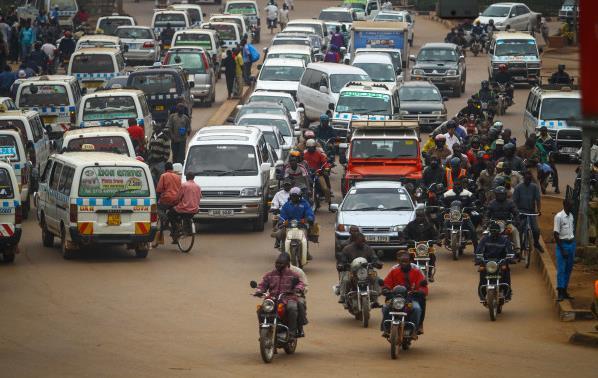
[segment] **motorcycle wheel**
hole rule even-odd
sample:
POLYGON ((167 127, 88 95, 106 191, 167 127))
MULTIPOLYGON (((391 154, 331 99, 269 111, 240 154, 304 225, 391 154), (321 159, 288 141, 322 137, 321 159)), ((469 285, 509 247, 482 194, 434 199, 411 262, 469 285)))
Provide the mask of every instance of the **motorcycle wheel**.
POLYGON ((272 343, 272 339, 270 329, 264 328, 260 330, 260 352, 262 359, 265 363, 269 363, 272 361, 275 351, 275 347, 272 343))
POLYGON ((391 326, 391 330, 389 339, 390 345, 390 350, 391 358, 393 359, 397 359, 399 351, 398 346, 398 331, 399 331, 397 326, 391 326))
POLYGON ((283 348, 286 354, 294 354, 296 349, 297 343, 297 339, 293 339, 293 340, 286 344, 285 344, 283 348))
POLYGON ((459 249, 456 238, 455 236, 451 236, 450 243, 450 249, 452 253, 453 259, 454 261, 458 260, 458 251, 459 249))
POLYGON ((291 264, 297 267, 302 268, 302 264, 301 257, 300 255, 298 246, 292 246, 290 249, 291 264))
POLYGON ((406 351, 410 348, 411 343, 410 340, 404 340, 402 344, 401 345, 403 350, 406 351))
POLYGON ((363 297, 361 298, 362 304, 362 317, 361 315, 362 324, 363 328, 368 328, 369 324, 370 314, 370 307, 369 298, 367 297, 363 297))
POLYGON ((503 306, 501 303, 499 306, 498 304, 497 310, 497 314, 503 313, 502 312, 502 306, 503 306))
POLYGON ((531 261, 531 256, 532 252, 534 249, 532 239, 533 241, 533 236, 531 228, 526 231, 527 237, 526 235, 527 240, 527 244, 524 249, 525 249, 525 257, 524 255, 525 263, 525 269, 529 268, 531 261))
POLYGON ((487 294, 487 306, 489 311, 490 319, 491 321, 495 321, 497 316, 497 305, 498 307, 497 300, 496 291, 492 291, 487 294))

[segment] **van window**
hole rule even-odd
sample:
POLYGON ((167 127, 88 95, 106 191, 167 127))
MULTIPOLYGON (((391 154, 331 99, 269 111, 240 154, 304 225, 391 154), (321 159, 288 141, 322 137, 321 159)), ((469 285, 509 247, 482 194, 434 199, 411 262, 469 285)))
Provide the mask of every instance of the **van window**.
POLYGON ((0 135, 0 158, 9 157, 11 162, 15 162, 20 160, 19 150, 16 139, 13 135, 9 135, 3 134, 5 135, 0 135))
POLYGON ((537 56, 537 52, 538 53, 535 40, 521 39, 513 39, 509 40, 500 40, 496 41, 496 49, 494 53, 495 56, 537 56))
POLYGON ((526 111, 530 112, 531 113, 534 96, 533 92, 530 92, 528 96, 528 98, 526 104, 526 111))
POLYGON ((176 51, 168 53, 165 65, 179 64, 190 74, 206 74, 206 68, 202 59, 202 55, 195 52, 190 52, 176 51))
POLYGON ((69 196, 70 194, 73 181, 73 177, 75 172, 74 168, 68 166, 64 166, 61 173, 58 186, 58 191, 64 195, 69 196))
POLYGON ((166 94, 170 93, 174 94, 178 93, 177 86, 177 82, 174 74, 167 72, 157 72, 153 73, 147 73, 130 76, 130 87, 143 91, 145 95, 160 94, 166 94))
POLYGON ((212 17, 211 19, 210 17, 210 22, 223 22, 236 23, 241 31, 245 30, 244 29, 243 21, 241 19, 234 17, 228 17, 230 18, 224 17, 212 17))
POLYGON ((118 70, 119 72, 124 70, 125 64, 123 56, 120 54, 116 54, 115 57, 117 64, 118 70))
POLYGON ((23 121, 19 120, 4 119, 0 119, 0 129, 12 129, 20 132, 21 135, 24 140, 28 140, 26 129, 24 124, 23 121))
POLYGON ((269 160, 269 156, 268 151, 267 144, 265 141, 263 135, 260 139, 259 143, 259 147, 261 155, 261 160, 262 162, 266 162, 269 160))
POLYGON ((81 98, 81 94, 79 84, 77 80, 71 82, 71 89, 73 97, 73 100, 75 104, 78 104, 81 98))
POLYGON ((173 27, 186 27, 187 23, 184 14, 180 13, 160 13, 155 15, 154 23, 154 27, 166 27, 168 23, 173 27))
POLYGON ((86 197, 146 197, 150 195, 150 191, 145 171, 142 167, 126 166, 103 166, 84 167, 81 175, 81 179, 79 187, 79 196, 86 197))
POLYGON ((252 15, 257 14, 257 11, 254 3, 253 3, 247 2, 249 3, 235 3, 227 4, 226 11, 227 13, 234 14, 245 14, 252 15))
POLYGON ((115 96, 113 97, 92 97, 86 99, 83 109, 82 121, 91 121, 109 119, 120 119, 137 118, 137 109, 133 96, 115 96))
POLYGON ((199 176, 222 176, 226 175, 233 176, 254 176, 258 173, 257 160, 254 147, 247 145, 240 145, 221 144, 217 145, 197 145, 190 148, 185 168, 185 172, 192 172, 199 176))
POLYGON ((332 93, 338 93, 348 82, 355 81, 369 81, 370 77, 366 74, 331 74, 330 77, 330 85, 332 93))
POLYGON ((114 73, 115 71, 114 63, 112 59, 112 55, 108 54, 81 54, 72 56, 72 60, 71 73, 114 73))
POLYGON ((86 144, 93 145, 96 152, 112 152, 129 156, 129 150, 125 138, 121 136, 94 136, 92 137, 87 137, 71 139, 65 147, 67 151, 83 151, 82 145, 86 144))
POLYGON ((14 198, 13 185, 11 179, 10 174, 6 168, 0 168, 0 199, 9 199, 14 198))
POLYGON ((541 101, 540 97, 536 97, 534 100, 533 106, 532 109, 532 114, 536 117, 538 117, 540 109, 541 101))
POLYGON ((103 18, 99 24, 99 28, 103 34, 110 35, 116 35, 116 29, 120 26, 130 26, 131 24, 130 19, 118 18, 103 18))
POLYGON ((210 29, 216 30, 221 39, 226 40, 235 40, 238 38, 235 26, 231 25, 221 24, 210 24, 210 29))
POLYGON ((345 91, 340 94, 335 110, 335 111, 341 113, 373 114, 380 115, 392 115, 391 101, 391 97, 387 94, 371 92, 351 91, 345 91))
POLYGON ((40 182, 43 183, 47 183, 52 169, 52 164, 53 160, 49 160, 44 170, 40 179, 40 182))
POLYGON ((210 34, 206 33, 182 33, 177 35, 173 45, 178 46, 183 46, 188 45, 195 46, 199 46, 207 50, 212 50, 212 39, 210 34))
POLYGON ((66 86, 61 84, 46 84, 42 85, 22 85, 20 95, 18 99, 18 106, 21 107, 48 106, 62 106, 69 105, 69 98, 66 86))
POLYGON ((58 186, 60 178, 60 174, 63 166, 61 163, 55 163, 53 167, 52 172, 50 178, 49 186, 51 190, 58 190, 58 186))
POLYGON ((185 9, 189 16, 191 24, 196 24, 201 22, 202 21, 201 18, 202 16, 199 10, 195 8, 188 8, 186 9, 185 9))
POLYGON ((540 116, 539 119, 546 120, 556 120, 581 119, 581 98, 546 98, 542 100, 540 116))
POLYGON ((33 136, 33 141, 36 142, 43 138, 44 134, 44 130, 42 122, 38 115, 34 117, 29 120, 30 123, 33 136))
POLYGON ((148 116, 150 113, 145 96, 142 95, 137 97, 138 100, 142 110, 142 113, 143 117, 148 116))

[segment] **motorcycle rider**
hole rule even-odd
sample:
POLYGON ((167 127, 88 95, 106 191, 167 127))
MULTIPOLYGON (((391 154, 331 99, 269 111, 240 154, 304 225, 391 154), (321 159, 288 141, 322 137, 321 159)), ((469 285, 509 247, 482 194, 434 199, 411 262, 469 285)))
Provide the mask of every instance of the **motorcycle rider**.
POLYGON ((484 37, 485 31, 481 24, 479 20, 476 20, 476 21, 471 30, 471 33, 472 37, 477 38, 480 42, 483 49, 484 43, 484 37))
POLYGON ((276 25, 278 18, 278 8, 274 1, 275 0, 271 0, 268 4, 264 9, 267 15, 267 27, 270 29, 271 35, 276 27, 276 25))
MULTIPOLYGON (((308 139, 306 142, 306 146, 307 148, 304 152, 304 159, 307 163, 310 170, 316 172, 321 169, 330 167, 330 165, 325 154, 317 150, 317 142, 313 139, 308 139)), ((326 171, 324 170, 322 174, 318 174, 314 179, 319 180, 320 187, 325 197, 328 204, 330 210, 331 201, 331 197, 330 188, 327 183, 324 177, 326 171)))
MULTIPOLYGON (((463 184, 461 180, 456 180, 453 185, 452 189, 448 190, 443 194, 443 201, 447 209, 450 208, 454 201, 461 201, 461 208, 472 207, 474 203, 474 195, 468 190, 463 188, 463 184)), ((477 234, 470 215, 469 219, 463 219, 463 230, 467 231, 467 233, 472 242, 474 249, 478 246, 477 234)))
POLYGON ((474 116, 476 120, 482 118, 482 112, 479 106, 476 106, 475 101, 471 98, 470 97, 467 101, 467 106, 461 109, 458 114, 458 117, 468 117, 472 115, 474 116))
POLYGON ((520 157, 515 154, 516 150, 515 145, 511 143, 507 143, 503 148, 504 153, 504 157, 498 160, 498 162, 502 162, 506 163, 510 166, 512 170, 520 172, 524 171, 524 166, 523 161, 520 157))
POLYGON ((315 130, 315 137, 323 143, 335 138, 336 134, 334 130, 330 125, 330 117, 326 114, 322 114, 320 117, 320 124, 315 130))
POLYGON ((540 129, 540 134, 538 138, 537 137, 537 142, 541 143, 548 155, 548 163, 552 169, 553 187, 556 194, 560 194, 559 186, 558 184, 559 180, 557 168, 555 162, 555 153, 558 152, 557 147, 556 141, 551 137, 546 126, 542 126, 540 129))
MULTIPOLYGON (((500 227, 496 222, 492 222, 489 226, 490 234, 483 237, 475 250, 476 260, 476 265, 481 265, 482 263, 481 258, 485 259, 493 259, 502 260, 512 255, 511 242, 508 238, 500 234, 500 227)), ((511 287, 510 272, 507 261, 506 265, 506 269, 502 271, 501 283, 507 283, 511 287)), ((485 268, 484 270, 480 269, 478 292, 482 301, 484 299, 480 291, 481 286, 485 283, 486 273, 485 268)), ((511 288, 506 298, 507 300, 511 300, 512 290, 511 288)))
POLYGON ((434 139, 435 147, 429 151, 428 155, 428 159, 433 156, 438 157, 439 161, 443 161, 451 154, 451 150, 446 146, 446 137, 442 134, 438 134, 434 139))
MULTIPOLYGON (((405 241, 416 241, 414 242, 422 241, 437 240, 439 239, 439 235, 438 231, 432 222, 431 223, 426 215, 426 208, 423 206, 417 206, 415 213, 415 219, 408 223, 402 233, 402 239, 405 241)), ((429 264, 431 267, 435 267, 436 257, 435 253, 429 253, 429 264)), ((432 273, 429 278, 429 282, 434 282, 434 275, 435 269, 432 269, 432 273)))
POLYGON ((304 288, 304 284, 301 280, 300 275, 294 272, 288 267, 290 264, 290 259, 289 255, 285 253, 281 253, 275 261, 275 269, 270 272, 265 274, 258 286, 254 295, 260 297, 267 292, 273 297, 277 297, 281 294, 287 294, 280 299, 286 305, 285 314, 286 314, 287 326, 289 330, 289 338, 293 339, 298 336, 298 329, 299 303, 297 295, 303 292, 304 288))
MULTIPOLYGON (((378 262, 378 257, 372 248, 366 244, 364 235, 360 232, 353 237, 353 241, 344 247, 340 253, 336 254, 337 266, 337 270, 339 273, 339 291, 340 293, 338 303, 345 303, 350 281, 350 265, 353 260, 359 257, 365 258, 370 263, 377 269, 381 269, 383 265, 378 262)), ((380 286, 376 279, 372 281, 372 290, 380 294, 381 292, 380 286)), ((377 300, 373 303, 377 304, 377 300)))
MULTIPOLYGON (((290 195, 290 191, 292 187, 292 181, 288 178, 283 181, 283 188, 276 193, 273 199, 271 204, 270 211, 275 214, 279 213, 281 208, 288 202, 290 195)), ((276 249, 280 248, 280 240, 276 239, 274 247, 276 249)))
POLYGON ((523 182, 523 176, 518 172, 512 170, 509 163, 505 162, 501 162, 497 163, 498 167, 500 164, 502 172, 496 175, 499 177, 502 177, 504 180, 504 184, 506 191, 507 189, 507 194, 508 198, 512 198, 512 192, 516 186, 523 182))
MULTIPOLYGON (((401 252, 398 256, 399 264, 391 269, 384 280, 384 284, 383 293, 387 294, 392 291, 395 286, 400 285, 406 288, 412 300, 412 306, 411 311, 408 316, 409 321, 413 322, 417 330, 417 334, 423 334, 423 322, 425 315, 426 297, 428 294, 428 283, 423 274, 420 270, 412 266, 409 253, 405 252, 401 252)), ((384 337, 387 337, 390 330, 386 325, 385 321, 391 318, 390 313, 391 309, 388 305, 384 305, 382 309, 383 319, 381 324, 381 328, 384 337)))
POLYGON ((160 39, 162 46, 160 47, 164 48, 165 45, 170 45, 172 44, 172 40, 175 33, 175 30, 172 28, 171 23, 167 23, 166 28, 164 28, 160 34, 160 39))
POLYGON ((564 64, 559 64, 558 67, 557 72, 554 72, 550 78, 549 81, 550 84, 555 84, 568 85, 572 83, 572 80, 570 76, 565 70, 565 68, 566 68, 564 64))
POLYGON ((486 169, 483 170, 477 180, 477 186, 478 192, 483 203, 488 203, 488 196, 486 195, 492 188, 492 184, 496 175, 495 162, 492 160, 486 160, 486 169))
MULTIPOLYGON (((293 187, 290 191, 289 199, 283 206, 280 211, 279 220, 279 229, 275 234, 277 240, 279 244, 285 240, 286 236, 286 227, 284 227, 284 222, 287 221, 295 220, 299 222, 307 222, 311 227, 314 223, 315 217, 310 205, 309 202, 301 197, 301 189, 297 187, 293 187)), ((308 251, 308 260, 312 259, 308 251)))
POLYGON ((508 104, 514 104, 514 96, 513 94, 514 88, 511 75, 509 72, 506 64, 503 63, 498 66, 499 71, 495 74, 493 78, 496 83, 501 84, 505 86, 506 94, 509 99, 508 104))
POLYGON ((429 165, 423 170, 422 179, 424 185, 428 188, 434 183, 440 183, 444 180, 445 171, 440 162, 439 158, 436 156, 431 156, 429 159, 429 165))
POLYGON ((505 226, 509 228, 511 231, 509 235, 510 239, 513 244, 513 249, 516 255, 519 255, 520 245, 520 236, 516 223, 519 218, 519 213, 513 201, 507 198, 507 192, 506 188, 502 186, 499 186, 494 189, 494 199, 488 205, 486 211, 486 219, 500 220, 505 222, 505 226), (506 223, 509 219, 512 223, 506 223))
POLYGON ((299 164, 299 158, 295 156, 291 156, 289 159, 289 165, 285 168, 283 176, 284 178, 288 178, 298 187, 309 192, 310 186, 310 177, 308 172, 304 165, 299 164))
POLYGON ((445 38, 445 43, 457 43, 456 41, 458 36, 456 28, 451 28, 450 32, 448 33, 447 34, 445 38))
POLYGON ((447 190, 453 189, 454 183, 463 179, 467 177, 467 173, 466 169, 462 168, 462 164, 461 159, 457 157, 453 157, 448 163, 445 169, 444 185, 447 190))
POLYGON ((486 102, 490 105, 488 106, 493 109, 493 105, 495 104, 496 99, 496 95, 492 89, 490 87, 489 81, 484 79, 481 83, 481 88, 478 92, 478 97, 481 102, 486 102))
POLYGON ((462 153, 462 147, 460 143, 455 143, 452 148, 453 152, 451 155, 449 155, 445 161, 445 165, 449 164, 450 161, 454 158, 458 158, 461 162, 461 167, 467 170, 469 170, 471 167, 468 156, 462 153))

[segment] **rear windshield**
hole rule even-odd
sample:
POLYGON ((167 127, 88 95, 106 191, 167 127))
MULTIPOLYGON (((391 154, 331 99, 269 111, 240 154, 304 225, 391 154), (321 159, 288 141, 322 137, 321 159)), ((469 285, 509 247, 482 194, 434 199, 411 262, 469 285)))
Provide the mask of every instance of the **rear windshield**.
POLYGON ((51 0, 49 3, 49 9, 53 9, 58 6, 59 11, 68 11, 73 12, 77 11, 77 5, 75 0, 51 0))
POLYGON ((0 168, 0 198, 5 199, 9 199, 14 198, 13 187, 10 175, 7 169, 3 168, 0 168))
POLYGON ((86 100, 83 109, 83 121, 92 121, 110 119, 121 119, 138 118, 137 110, 134 100, 131 96, 116 96, 112 97, 91 97, 86 100))
POLYGON ((241 31, 242 29, 243 31, 243 25, 241 20, 235 17, 236 18, 228 18, 212 17, 210 20, 210 22, 223 22, 236 23, 241 31))
POLYGON ((186 11, 189 15, 191 23, 194 24, 199 23, 202 21, 201 18, 201 14, 198 9, 192 8, 187 8, 186 11))
POLYGON ((156 15, 154 22, 154 27, 166 27, 168 23, 173 27, 187 27, 184 15, 179 13, 161 13, 156 15))
POLYGON ((0 128, 6 128, 15 130, 20 132, 21 135, 25 140, 27 135, 24 123, 20 120, 0 119, 0 128))
POLYGON ((204 64, 200 54, 193 52, 176 52, 168 53, 166 60, 166 65, 180 64, 188 73, 193 74, 202 74, 206 72, 204 64))
POLYGON ((131 20, 129 19, 124 19, 118 18, 120 19, 102 19, 99 24, 99 29, 100 34, 112 35, 116 35, 116 29, 120 26, 128 26, 132 25, 131 20))
POLYGON ((145 95, 160 94, 167 94, 169 93, 174 94, 178 93, 175 75, 171 73, 153 73, 133 75, 130 78, 130 86, 133 88, 138 89, 143 91, 145 95))
POLYGON ((226 12, 232 14, 246 14, 250 15, 257 14, 257 11, 254 3, 232 3, 227 5, 226 12))
POLYGON ((237 39, 236 30, 235 26, 231 25, 219 24, 212 24, 211 23, 210 28, 217 31, 219 35, 222 40, 235 40, 237 39))
POLYGON ((203 48, 207 50, 212 50, 211 36, 209 34, 193 33, 183 33, 177 35, 173 45, 178 46, 198 46, 203 48))
POLYGON ((19 161, 20 159, 19 152, 16 139, 11 135, 0 135, 0 159, 6 159, 10 158, 10 161, 19 161))
POLYGON ((252 95, 249 100, 249 103, 254 102, 261 102, 282 103, 289 112, 294 112, 296 109, 294 101, 288 97, 280 97, 265 95, 259 95, 259 91, 258 94, 252 95))
POLYGON ((270 119, 242 118, 237 124, 242 126, 253 125, 260 125, 273 126, 277 127, 282 136, 287 136, 285 137, 291 136, 290 129, 287 122, 281 119, 270 119))
POLYGON ((79 196, 86 197, 148 197, 150 193, 149 185, 144 168, 139 167, 133 167, 121 166, 115 167, 99 166, 83 168, 79 189, 79 196))
POLYGON ((320 37, 324 37, 323 32, 322 26, 318 24, 300 23, 293 23, 288 26, 306 27, 313 28, 318 35, 320 35, 320 37))
POLYGON ((268 59, 273 58, 294 59, 300 59, 304 61, 306 65, 310 63, 311 63, 311 57, 309 54, 305 54, 286 52, 281 52, 279 53, 269 53, 267 56, 268 59))
POLYGON ((66 150, 70 152, 73 151, 78 151, 89 150, 89 148, 82 148, 83 145, 93 145, 93 151, 98 152, 111 152, 130 156, 125 138, 121 136, 96 136, 94 137, 86 137, 73 139, 69 141, 66 150))
POLYGON ((280 45, 299 45, 310 46, 310 41, 306 39, 294 39, 280 38, 276 38, 272 40, 272 44, 273 46, 280 45))
POLYGON ((334 21, 341 22, 350 23, 354 20, 352 20, 352 16, 350 12, 332 11, 321 11, 319 15, 319 19, 325 21, 334 21))
POLYGON ((154 39, 152 33, 149 29, 139 28, 124 28, 124 27, 117 30, 116 35, 122 39, 154 39))
POLYGON ((18 99, 18 106, 21 107, 50 106, 50 105, 57 106, 69 106, 69 100, 66 86, 54 84, 46 85, 38 85, 32 84, 30 85, 22 85, 21 93, 18 99))
POLYGON ((112 60, 112 56, 107 54, 101 55, 103 54, 80 54, 72 57, 72 64, 71 73, 113 73, 119 71, 112 60))

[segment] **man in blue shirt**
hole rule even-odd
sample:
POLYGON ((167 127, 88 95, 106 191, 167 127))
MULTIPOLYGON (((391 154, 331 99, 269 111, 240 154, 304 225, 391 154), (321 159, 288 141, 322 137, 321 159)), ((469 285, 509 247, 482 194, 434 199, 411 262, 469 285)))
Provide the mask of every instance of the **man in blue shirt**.
POLYGON ((291 190, 289 199, 281 209, 279 217, 279 230, 276 232, 277 246, 279 246, 281 242, 285 240, 286 236, 286 228, 283 222, 295 220, 299 222, 306 222, 310 225, 313 225, 315 217, 310 205, 309 202, 302 198, 301 193, 301 189, 297 187, 293 187, 291 190))
POLYGON ((0 96, 9 96, 12 84, 16 81, 17 77, 16 73, 12 71, 9 65, 5 65, 5 67, 2 67, 2 71, 0 74, 0 96))

